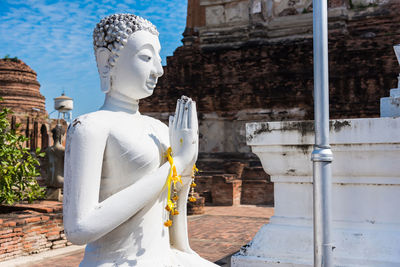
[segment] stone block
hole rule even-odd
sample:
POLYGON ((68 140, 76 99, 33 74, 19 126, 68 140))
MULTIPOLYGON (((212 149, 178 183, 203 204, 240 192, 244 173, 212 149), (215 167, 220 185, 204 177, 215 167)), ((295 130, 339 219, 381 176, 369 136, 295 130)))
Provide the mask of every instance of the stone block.
POLYGON ((249 5, 248 1, 239 1, 241 2, 236 2, 230 3, 225 5, 225 15, 226 23, 247 23, 249 20, 249 9, 248 5, 249 5))
POLYGON ((215 175, 212 179, 212 199, 214 205, 224 205, 228 206, 235 205, 240 205, 241 193, 241 189, 242 181, 238 179, 234 176, 222 175, 215 175))
POLYGON ((212 203, 212 192, 211 194, 212 188, 212 176, 205 176, 201 175, 203 176, 197 176, 195 180, 195 182, 197 185, 195 189, 196 192, 200 194, 200 196, 204 197, 205 201, 205 203, 212 203))
POLYGON ((245 168, 242 175, 242 180, 264 180, 270 182, 270 177, 264 170, 260 165, 259 167, 245 168))
POLYGON ((245 164, 241 162, 226 162, 224 165, 224 169, 225 173, 230 174, 234 174, 237 178, 241 178, 242 176, 243 170, 245 166, 245 164))
POLYGON ((47 188, 46 191, 46 198, 47 200, 51 200, 62 201, 62 189, 60 188, 47 188))
POLYGON ((241 200, 241 204, 254 205, 274 205, 274 196, 273 183, 269 182, 265 180, 243 180, 242 185, 241 200))
POLYGON ((212 6, 206 7, 206 25, 208 26, 212 26, 224 24, 226 22, 225 15, 225 10, 223 5, 218 5, 216 6, 212 6))
POLYGON ((353 6, 358 7, 365 7, 372 4, 378 4, 379 2, 379 0, 352 0, 352 2, 353 6))

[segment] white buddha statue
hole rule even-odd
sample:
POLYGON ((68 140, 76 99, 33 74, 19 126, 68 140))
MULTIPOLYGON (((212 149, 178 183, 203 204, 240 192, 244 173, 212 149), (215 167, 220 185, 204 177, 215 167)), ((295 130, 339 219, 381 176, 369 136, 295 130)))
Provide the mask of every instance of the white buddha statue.
POLYGON ((169 128, 161 122, 148 116, 141 115, 138 109, 139 100, 152 95, 158 79, 163 73, 160 56, 160 45, 156 28, 148 21, 132 14, 118 14, 103 18, 94 31, 94 48, 101 81, 101 89, 106 93, 104 105, 99 111, 81 116, 72 122, 67 132, 64 191, 64 219, 65 233, 71 242, 77 244, 87 244, 83 261, 79 266, 187 266, 218 266, 199 257, 189 246, 187 229, 186 202, 191 180, 192 167, 197 158, 198 148, 198 126, 195 102, 184 97, 178 101, 175 116, 170 118, 169 128), (163 224, 171 216, 165 209, 167 202, 167 189, 166 182, 171 166, 164 155, 170 145, 178 174, 182 175, 183 184, 177 183, 178 193, 177 208, 181 214, 173 216, 172 226, 167 227, 163 224))

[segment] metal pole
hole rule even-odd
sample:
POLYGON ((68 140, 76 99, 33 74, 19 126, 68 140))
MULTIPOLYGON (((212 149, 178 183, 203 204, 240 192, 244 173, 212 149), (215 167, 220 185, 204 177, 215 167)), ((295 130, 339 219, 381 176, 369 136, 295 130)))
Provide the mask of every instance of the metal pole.
POLYGON ((313 167, 314 231, 314 267, 333 267, 333 246, 331 242, 331 189, 332 185, 331 180, 331 163, 333 158, 329 143, 329 99, 328 56, 328 39, 327 0, 313 0, 314 63, 314 101, 315 135, 315 143, 311 158, 313 162, 313 167))

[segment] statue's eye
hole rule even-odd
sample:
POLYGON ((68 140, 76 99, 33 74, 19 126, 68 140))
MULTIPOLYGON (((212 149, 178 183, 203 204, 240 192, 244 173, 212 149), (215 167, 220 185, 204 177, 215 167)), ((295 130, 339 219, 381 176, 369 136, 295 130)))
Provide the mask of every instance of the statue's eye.
POLYGON ((146 62, 148 62, 153 58, 149 55, 143 54, 138 56, 140 57, 139 58, 146 62))

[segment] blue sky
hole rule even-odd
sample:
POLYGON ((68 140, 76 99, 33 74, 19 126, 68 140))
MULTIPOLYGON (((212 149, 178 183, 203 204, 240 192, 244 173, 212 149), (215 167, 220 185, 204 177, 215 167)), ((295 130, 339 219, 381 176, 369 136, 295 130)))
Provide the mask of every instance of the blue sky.
POLYGON ((92 32, 95 25, 102 17, 116 13, 133 13, 149 20, 156 25, 160 33, 159 37, 162 47, 161 54, 164 66, 166 62, 166 56, 171 56, 174 50, 181 45, 182 34, 185 28, 187 8, 187 0, 130 0, 116 1, 112 0, 56 1, 34 0, 0 0, 0 58, 8 54, 12 57, 16 56, 37 72, 42 94, 46 97, 46 108, 49 113, 54 110, 53 99, 61 94, 64 89, 66 94, 74 99, 73 117, 97 110, 103 103, 104 95, 99 88, 99 80, 92 45, 92 32))

